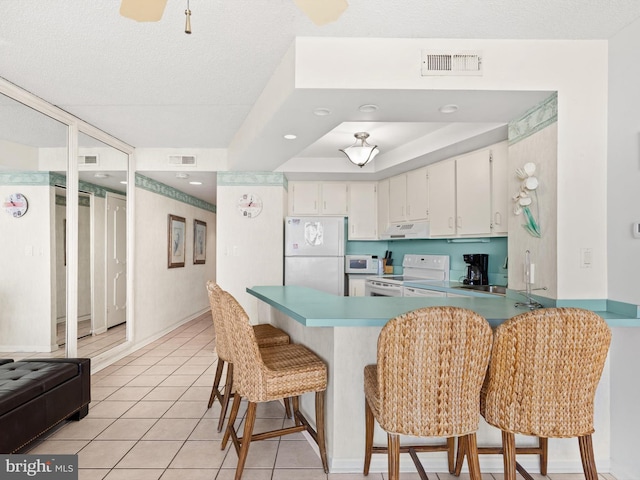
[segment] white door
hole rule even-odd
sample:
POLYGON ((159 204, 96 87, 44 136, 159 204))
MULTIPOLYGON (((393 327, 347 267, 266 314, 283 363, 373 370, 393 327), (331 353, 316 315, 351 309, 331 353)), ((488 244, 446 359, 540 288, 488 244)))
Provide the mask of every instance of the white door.
POLYGON ((126 204, 126 199, 118 196, 107 194, 106 246, 106 286, 107 328, 126 322, 126 204))

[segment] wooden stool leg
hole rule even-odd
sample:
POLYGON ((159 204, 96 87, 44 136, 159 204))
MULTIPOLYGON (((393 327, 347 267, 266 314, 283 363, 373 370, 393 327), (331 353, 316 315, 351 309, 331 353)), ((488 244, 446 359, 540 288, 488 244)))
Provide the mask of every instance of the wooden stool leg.
POLYGON ((226 446, 232 431, 235 427, 234 426, 237 415, 240 406, 241 398, 237 393, 234 397, 234 401, 231 408, 230 417, 221 444, 221 449, 224 450, 226 446))
POLYGON ((502 432, 503 455, 504 469, 504 480, 516 480, 516 462, 515 439, 515 434, 503 431, 502 432))
POLYGON ((586 480, 597 480, 598 476, 595 461, 591 434, 578 437, 579 446, 584 473, 586 480))
POLYGON ((372 454, 373 443, 374 425, 374 416, 372 411, 369 405, 367 400, 365 398, 365 449, 364 468, 363 472, 366 477, 369 472, 370 465, 372 454))
POLYGON ((233 394, 233 363, 227 363, 227 369, 226 382, 224 390, 223 400, 221 404, 221 411, 217 429, 219 433, 222 429, 230 398, 233 394))
POLYGON ((399 480, 400 475, 399 468, 400 442, 398 434, 387 433, 388 445, 388 470, 389 480, 399 480))
POLYGON ((218 361, 215 375, 211 393, 207 408, 211 408, 216 397, 216 393, 217 393, 223 371, 225 361, 219 358, 218 357, 218 361))
POLYGON ((296 427, 297 426, 303 425, 302 424, 299 418, 299 396, 293 396, 295 397, 291 397, 293 408, 293 415, 296 427))
POLYGON ((460 476, 465 454, 466 454, 466 441, 464 437, 459 437, 458 440, 457 453, 456 458, 455 471, 452 473, 456 476, 460 476))
POLYGON ((473 433, 465 436, 465 450, 467 454, 467 459, 469 470, 470 476, 470 480, 481 480, 481 474, 480 469, 476 435, 477 434, 473 433))
POLYGON ((285 412, 286 418, 291 419, 292 417, 292 413, 291 400, 289 397, 285 397, 283 401, 284 401, 285 412))
POLYGON ((548 452, 548 438, 544 437, 539 437, 539 447, 542 451, 540 455, 540 472, 542 476, 547 476, 548 452))
MULTIPOLYGON (((248 453, 256 417, 256 402, 249 402, 248 405, 245 420, 243 436, 241 440, 241 444, 235 476, 235 480, 241 480, 244 467, 248 453)), ((236 403, 234 398, 234 408, 236 403)))
POLYGON ((447 440, 447 445, 448 463, 449 473, 453 474, 455 471, 455 453, 456 455, 455 448, 455 437, 448 437, 447 440))
POLYGON ((325 421, 324 414, 325 410, 324 403, 324 399, 325 391, 316 392, 315 402, 316 412, 316 425, 317 441, 323 466, 324 472, 328 474, 329 472, 326 449, 325 428, 325 421))

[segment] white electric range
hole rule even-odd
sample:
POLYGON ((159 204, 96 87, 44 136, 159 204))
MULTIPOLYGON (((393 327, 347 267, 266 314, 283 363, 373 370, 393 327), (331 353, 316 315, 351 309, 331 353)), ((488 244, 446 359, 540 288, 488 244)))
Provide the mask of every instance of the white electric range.
POLYGON ((376 296, 399 297, 403 296, 404 282, 422 280, 449 281, 449 255, 429 255, 405 254, 403 261, 403 275, 392 275, 373 277, 367 278, 365 286, 365 296, 376 296))

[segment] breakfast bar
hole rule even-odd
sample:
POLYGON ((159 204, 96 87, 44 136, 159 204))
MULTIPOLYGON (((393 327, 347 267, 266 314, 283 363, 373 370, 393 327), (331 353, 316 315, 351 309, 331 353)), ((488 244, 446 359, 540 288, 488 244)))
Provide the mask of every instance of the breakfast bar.
MULTIPOLYGON (((341 297, 300 286, 257 286, 247 288, 247 292, 258 299, 259 322, 268 322, 288 332, 293 341, 306 345, 324 359, 330 369, 326 401, 327 450, 331 472, 362 472, 364 452, 364 409, 363 370, 365 365, 376 363, 377 339, 382 327, 388 320, 406 312, 427 306, 448 305, 470 309, 485 317, 494 329, 505 320, 528 310, 516 307, 514 297, 493 295, 447 298, 411 297, 341 297)), ((594 447, 596 462, 602 472, 608 472, 610 453, 610 389, 609 366, 607 362, 596 394, 594 447)), ((582 468, 576 439, 550 439, 549 472, 581 472, 582 468)), ((482 419, 477 436, 480 446, 499 446, 501 439, 500 431, 489 426, 482 419)), ((628 326, 639 323, 638 319, 604 309, 596 312, 612 326, 628 326)), ((446 454, 432 454, 425 456, 429 471, 448 472, 446 454)), ((480 462, 483 472, 502 472, 502 457, 495 455, 483 455, 480 462)), ((385 472, 387 467, 384 456, 374 456, 371 467, 373 472, 385 472)), ((518 460, 530 471, 538 471, 537 456, 527 456, 518 460)), ((301 407, 308 416, 313 418, 313 398, 301 398, 301 407)), ((374 444, 386 444, 386 434, 376 425, 374 444)), ((536 438, 517 437, 518 445, 535 445, 536 438)), ((411 459, 401 459, 401 470, 414 471, 411 459)))

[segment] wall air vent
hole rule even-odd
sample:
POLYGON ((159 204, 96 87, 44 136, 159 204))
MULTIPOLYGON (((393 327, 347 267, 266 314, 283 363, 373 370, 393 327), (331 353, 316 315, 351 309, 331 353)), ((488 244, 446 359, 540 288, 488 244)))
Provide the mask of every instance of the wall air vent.
POLYGON ((169 155, 169 165, 196 166, 196 157, 193 155, 169 155))
POLYGON ((98 156, 96 155, 79 155, 78 158, 78 164, 81 165, 96 165, 99 163, 98 160, 98 156))
POLYGON ((481 52, 470 52, 466 51, 454 52, 439 52, 424 50, 422 52, 422 68, 421 70, 422 76, 459 76, 482 75, 482 57, 481 52))

